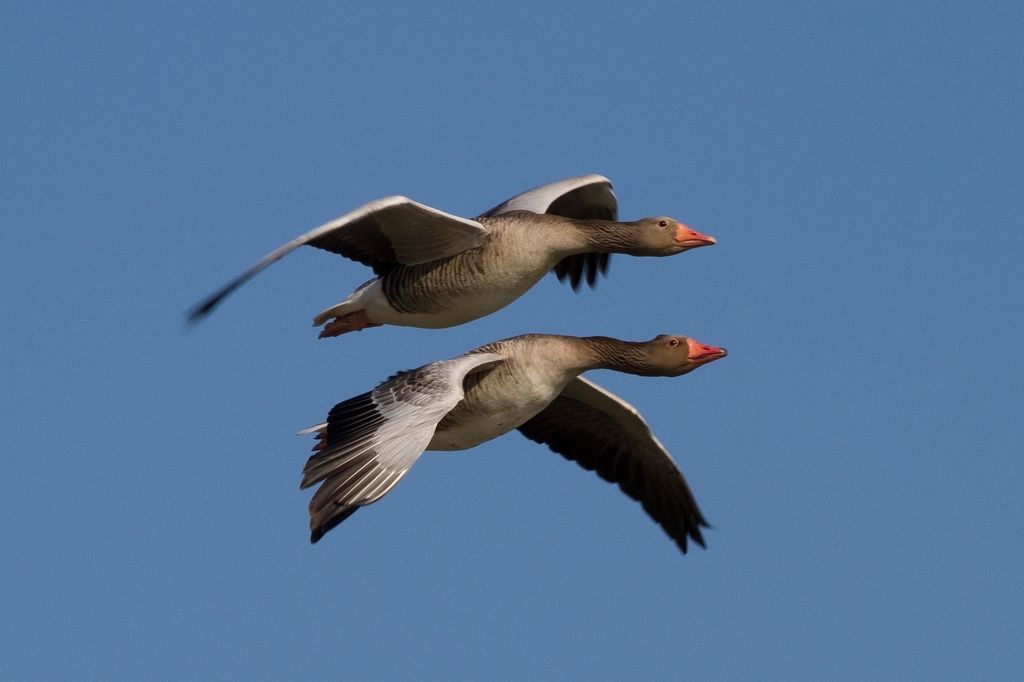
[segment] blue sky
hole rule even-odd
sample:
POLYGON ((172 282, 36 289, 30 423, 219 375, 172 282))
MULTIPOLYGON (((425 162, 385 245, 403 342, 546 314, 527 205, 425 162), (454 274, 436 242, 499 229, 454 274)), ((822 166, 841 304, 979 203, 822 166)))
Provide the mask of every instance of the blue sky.
POLYGON ((209 4, 6 3, 0 33, 0 345, 2 547, 0 670, 14 677, 577 679, 1007 678, 1024 668, 1022 339, 1024 7, 1018 3, 715 4, 590 3, 209 4), (637 406, 681 465, 709 521, 708 548, 682 555, 638 506, 603 481, 514 433, 466 453, 428 453, 393 492, 310 547, 299 474, 310 444, 293 434, 392 373, 525 331, 638 338, 681 332, 730 349, 729 358, 680 379, 651 379, 598 372, 591 377, 637 406), (204 325, 184 332, 183 311, 271 248, 372 198, 399 193, 449 212, 470 216, 536 184, 591 171, 613 179, 623 218, 668 214, 718 238, 719 245, 665 260, 617 257, 596 291, 575 294, 549 277, 512 306, 473 324, 443 331, 385 328, 319 342, 309 319, 369 277, 358 264, 310 249, 290 255, 233 296, 204 325))

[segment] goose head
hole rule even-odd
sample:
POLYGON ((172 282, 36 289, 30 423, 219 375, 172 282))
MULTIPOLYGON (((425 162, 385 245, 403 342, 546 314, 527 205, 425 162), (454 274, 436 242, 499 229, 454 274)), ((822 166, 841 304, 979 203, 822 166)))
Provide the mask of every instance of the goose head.
POLYGON ((691 249, 715 244, 716 240, 712 237, 693 230, 684 224, 672 218, 663 216, 641 219, 635 223, 635 230, 636 250, 630 250, 636 255, 666 256, 676 254, 691 249))
POLYGON ((728 355, 726 349, 704 344, 688 337, 662 334, 649 341, 638 344, 634 367, 636 373, 652 376, 679 376, 728 355))

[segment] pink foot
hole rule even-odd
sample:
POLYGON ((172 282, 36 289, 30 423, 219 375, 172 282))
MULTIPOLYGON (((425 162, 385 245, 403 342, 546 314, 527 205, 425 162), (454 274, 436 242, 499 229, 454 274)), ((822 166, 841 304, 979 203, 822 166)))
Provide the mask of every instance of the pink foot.
POLYGON ((324 338, 338 336, 345 333, 353 331, 360 331, 366 328, 377 327, 382 325, 378 323, 374 323, 369 320, 364 309, 356 312, 347 314, 336 318, 325 326, 319 335, 319 338, 324 338))

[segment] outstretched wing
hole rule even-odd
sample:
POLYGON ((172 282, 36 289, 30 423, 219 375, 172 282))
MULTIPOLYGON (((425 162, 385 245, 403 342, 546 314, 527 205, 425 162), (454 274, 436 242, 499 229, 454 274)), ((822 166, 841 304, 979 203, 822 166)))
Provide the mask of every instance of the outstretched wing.
POLYGON ((596 218, 611 220, 617 220, 617 203, 610 180, 600 175, 590 174, 565 179, 540 186, 526 191, 481 214, 478 218, 494 216, 514 211, 528 211, 536 213, 547 213, 571 218, 584 219, 596 218))
POLYGON ((500 361, 502 357, 495 353, 478 353, 429 364, 417 369, 398 373, 369 392, 339 403, 330 411, 327 421, 304 432, 317 432, 318 442, 304 468, 301 489, 323 482, 309 504, 311 537, 313 543, 352 514, 359 507, 372 503, 391 490, 412 466, 430 442, 438 422, 464 397, 463 381, 467 375, 500 361))
MULTIPOLYGON (((601 175, 592 174, 569 178, 541 186, 521 193, 484 213, 479 217, 487 217, 520 210, 557 215, 570 218, 616 220, 618 215, 617 202, 610 180, 601 175)), ((553 268, 559 280, 564 282, 567 277, 573 289, 577 291, 584 277, 590 287, 594 287, 599 275, 606 273, 610 254, 589 253, 566 257, 553 268)))
POLYGON ((212 311, 225 297, 271 264, 303 245, 308 245, 335 253, 369 266, 380 276, 397 265, 415 265, 450 256, 481 244, 485 241, 489 232, 482 224, 437 210, 401 196, 393 196, 371 202, 351 212, 312 230, 272 251, 252 266, 191 309, 187 320, 193 324, 212 311))
POLYGON ((704 547, 701 527, 708 526, 680 470, 634 407, 586 379, 576 377, 550 405, 518 428, 527 438, 549 446, 552 450, 598 474, 607 481, 617 483, 623 492, 641 503, 646 512, 659 524, 686 554, 688 537, 704 547))

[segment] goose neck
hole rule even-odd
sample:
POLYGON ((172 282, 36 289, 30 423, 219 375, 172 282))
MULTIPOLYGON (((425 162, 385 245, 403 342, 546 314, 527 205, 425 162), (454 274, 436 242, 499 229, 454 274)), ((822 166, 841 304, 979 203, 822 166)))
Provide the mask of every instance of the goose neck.
POLYGON ((588 251, 600 253, 629 253, 638 247, 637 238, 637 230, 633 229, 635 223, 628 223, 603 220, 575 220, 574 224, 578 233, 583 237, 588 251))
POLYGON ((599 336, 581 338, 580 341, 584 349, 585 369, 608 369, 633 374, 650 374, 651 370, 647 361, 647 355, 641 343, 625 341, 609 337, 599 336))

